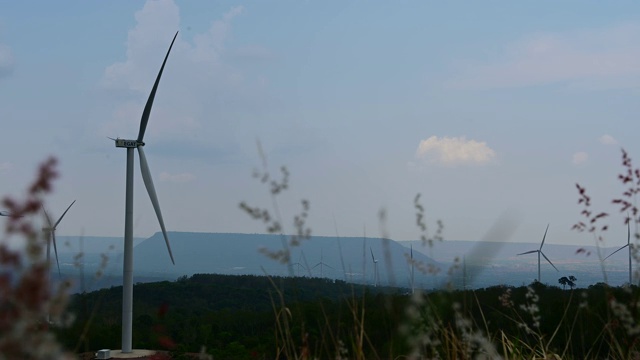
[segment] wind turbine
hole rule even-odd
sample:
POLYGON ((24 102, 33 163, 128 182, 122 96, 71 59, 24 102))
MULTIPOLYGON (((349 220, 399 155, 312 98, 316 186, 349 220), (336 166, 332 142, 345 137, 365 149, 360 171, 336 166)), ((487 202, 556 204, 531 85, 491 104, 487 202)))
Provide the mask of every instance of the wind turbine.
POLYGON ((411 293, 413 294, 415 293, 414 280, 414 266, 413 255, 412 242, 410 245, 410 252, 411 270, 411 274, 410 272, 411 278, 411 293))
POLYGON ((538 282, 541 282, 540 271, 540 266, 541 261, 540 257, 541 255, 553 266, 556 271, 559 271, 555 266, 542 251, 542 249, 547 233, 549 225, 550 224, 548 224, 546 229, 539 249, 537 250, 533 250, 518 254, 516 255, 523 255, 533 253, 538 253, 538 282))
POLYGON ((372 249, 370 246, 371 257, 372 255, 372 260, 374 264, 374 287, 377 287, 378 283, 378 261, 380 260, 376 260, 373 254, 372 249))
POLYGON ((613 255, 626 247, 628 247, 628 257, 629 279, 629 285, 633 284, 632 283, 632 256, 631 252, 630 235, 630 221, 627 222, 628 226, 628 239, 627 244, 621 247, 603 259, 603 261, 604 261, 613 255))
POLYGON ((123 294, 122 313, 122 353, 132 353, 133 291, 133 181, 134 149, 137 149, 139 154, 141 175, 159 222, 172 263, 175 264, 165 227, 161 211, 149 168, 143 148, 145 144, 143 140, 158 85, 167 60, 178 33, 176 32, 165 57, 142 114, 138 136, 136 140, 115 139, 115 147, 126 148, 127 152, 126 173, 125 231, 124 238, 123 294))
POLYGON ((46 235, 47 241, 47 249, 46 256, 47 264, 50 264, 50 253, 51 243, 53 242, 54 249, 58 271, 60 277, 60 269, 56 241, 55 232, 58 225, 69 210, 76 201, 75 199, 53 225, 51 219, 46 211, 43 205, 43 210, 48 226, 49 227, 43 227, 43 231, 47 233, 46 235))
POLYGON ((309 271, 309 270, 306 265, 300 262, 301 261, 304 254, 302 250, 299 256, 298 262, 292 264, 292 266, 295 265, 297 265, 297 275, 299 278, 300 274, 300 267, 304 268, 306 270, 304 271, 309 271))
POLYGON ((320 272, 321 272, 320 276, 322 279, 323 275, 323 266, 326 266, 332 269, 335 269, 329 265, 324 263, 323 260, 323 252, 321 248, 321 255, 320 262, 313 266, 311 269, 312 270, 318 266, 320 266, 320 272))

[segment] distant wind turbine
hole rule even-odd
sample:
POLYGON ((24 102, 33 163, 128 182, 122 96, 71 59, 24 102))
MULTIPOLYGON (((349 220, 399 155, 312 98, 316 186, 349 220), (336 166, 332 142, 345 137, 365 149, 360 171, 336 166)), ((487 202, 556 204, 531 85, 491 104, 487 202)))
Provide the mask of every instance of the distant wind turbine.
POLYGON ((300 276, 300 269, 301 267, 305 269, 305 271, 309 271, 306 265, 302 263, 301 262, 302 258, 304 255, 302 249, 297 262, 292 264, 292 266, 298 265, 297 266, 297 276, 300 276))
POLYGON ((538 253, 538 282, 541 282, 541 277, 540 273, 541 261, 540 257, 541 255, 553 266, 556 271, 559 271, 555 266, 542 251, 542 248, 544 244, 549 226, 549 224, 548 224, 546 229, 539 249, 537 250, 533 250, 518 254, 516 255, 522 255, 534 253, 538 253))
POLYGON ((462 264, 463 273, 462 280, 462 289, 465 290, 467 289, 467 272, 466 261, 466 257, 467 256, 463 255, 462 264))
POLYGON ((411 270, 411 293, 413 294, 415 293, 414 280, 414 264, 413 255, 412 242, 410 245, 410 252, 411 270))
POLYGON ((53 242, 54 249, 58 271, 60 277, 60 269, 58 256, 57 249, 55 232, 57 227, 63 218, 72 206, 77 200, 74 200, 55 223, 54 225, 51 220, 43 205, 43 210, 48 226, 41 229, 46 233, 47 245, 46 258, 47 264, 50 264, 50 253, 51 243, 53 242))
POLYGON ((380 260, 376 260, 373 254, 372 249, 370 246, 371 257, 372 255, 372 260, 374 264, 374 287, 377 287, 379 278, 378 271, 378 261, 380 260))
POLYGON ((320 266, 320 276, 322 279, 323 275, 323 267, 326 266, 332 269, 334 269, 334 268, 327 264, 323 262, 323 253, 321 248, 321 253, 320 262, 313 266, 311 269, 312 270, 319 266, 320 266))
POLYGON ((162 64, 142 114, 138 136, 136 140, 113 139, 116 147, 127 149, 126 175, 125 231, 124 240, 123 292, 122 315, 122 353, 132 353, 133 294, 133 181, 134 149, 138 150, 141 174, 146 188, 160 225, 172 263, 175 264, 171 250, 162 215, 146 157, 143 148, 145 144, 143 140, 155 96, 165 64, 178 33, 176 32, 162 64))
POLYGON ((621 250, 628 247, 628 263, 629 281, 629 285, 633 284, 632 283, 632 257, 631 250, 632 246, 630 243, 630 221, 627 222, 628 226, 628 235, 627 244, 621 247, 603 259, 603 261, 607 260, 610 257, 621 250))

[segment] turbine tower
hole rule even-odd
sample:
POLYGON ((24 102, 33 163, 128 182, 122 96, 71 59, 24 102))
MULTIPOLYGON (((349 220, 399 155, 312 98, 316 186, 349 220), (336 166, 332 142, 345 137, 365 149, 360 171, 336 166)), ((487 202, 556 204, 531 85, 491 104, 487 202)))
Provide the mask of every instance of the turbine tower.
POLYGON ((175 264, 165 227, 161 211, 149 168, 143 148, 145 144, 143 140, 154 99, 163 70, 178 33, 176 32, 165 57, 142 114, 138 136, 135 140, 114 139, 116 147, 127 149, 126 174, 125 228, 124 241, 123 291, 122 316, 122 353, 132 353, 133 291, 133 183, 134 161, 134 149, 138 150, 142 178, 159 222, 172 263, 175 264))
POLYGON ((379 278, 378 273, 378 261, 380 260, 376 260, 373 254, 372 249, 370 246, 371 257, 372 255, 372 260, 374 264, 374 287, 377 287, 379 278))
POLYGON ((544 244, 546 237, 549 225, 550 224, 548 224, 546 229, 539 249, 537 250, 533 250, 518 254, 516 255, 523 255, 533 253, 538 253, 538 282, 541 282, 541 277, 540 273, 541 261, 540 257, 541 255, 553 266, 556 271, 559 271, 555 266, 542 251, 542 248, 544 244))
POLYGON ((616 253, 625 248, 628 247, 628 263, 629 281, 629 285, 633 284, 632 283, 632 256, 631 252, 630 235, 630 221, 631 223, 630 219, 627 223, 628 227, 628 237, 627 244, 621 247, 603 259, 603 261, 604 261, 616 253))
POLYGON ((54 249, 58 271, 60 277, 60 269, 56 241, 55 232, 58 225, 69 210, 76 201, 75 199, 68 207, 56 222, 53 225, 51 219, 46 211, 43 205, 43 210, 48 226, 41 229, 46 233, 47 245, 46 258, 47 264, 50 264, 50 253, 51 243, 53 242, 54 249))

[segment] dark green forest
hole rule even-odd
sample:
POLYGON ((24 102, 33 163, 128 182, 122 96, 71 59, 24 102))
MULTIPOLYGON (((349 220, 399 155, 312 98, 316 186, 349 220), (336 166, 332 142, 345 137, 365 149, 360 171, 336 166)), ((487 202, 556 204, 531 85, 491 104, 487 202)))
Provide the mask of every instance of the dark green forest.
MULTIPOLYGON (((321 358, 388 358, 417 353, 427 357, 468 358, 480 354, 491 355, 493 351, 508 358, 514 358, 514 354, 555 354, 570 358, 629 357, 636 352, 640 330, 637 326, 639 292, 637 287, 615 288, 600 283, 585 289, 567 289, 535 283, 521 287, 498 286, 474 290, 436 291, 411 295, 409 290, 366 286, 319 278, 279 278, 197 274, 174 281, 138 284, 134 287, 134 348, 169 350, 175 359, 186 353, 199 352, 203 346, 216 359, 271 359, 294 355, 303 359, 306 354, 321 358)), ((106 348, 119 349, 122 287, 114 287, 93 292, 73 295, 69 309, 77 318, 70 327, 56 329, 57 335, 66 347, 80 352, 106 348)))

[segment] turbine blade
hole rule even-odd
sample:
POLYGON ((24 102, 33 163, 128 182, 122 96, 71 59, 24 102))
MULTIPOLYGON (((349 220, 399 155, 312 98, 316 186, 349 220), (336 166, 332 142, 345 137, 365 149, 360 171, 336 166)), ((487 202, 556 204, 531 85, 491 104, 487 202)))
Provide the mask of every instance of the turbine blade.
POLYGON ((371 257, 372 255, 372 260, 375 264, 376 261, 372 251, 372 249, 370 246, 371 257))
POLYGON ((45 218, 48 224, 49 228, 50 229, 54 228, 53 227, 51 220, 49 216, 44 207, 43 205, 42 208, 45 215, 45 218))
POLYGON ((517 254, 517 256, 522 255, 528 254, 535 253, 539 252, 539 250, 533 250, 529 251, 522 253, 517 254))
POLYGON ((541 250, 546 238, 547 233, 549 226, 549 224, 548 224, 545 231, 542 241, 540 248, 540 250, 541 250))
POLYGON ((165 241, 172 262, 175 266, 175 262, 172 253, 168 237, 166 231, 161 211, 154 186, 144 151, 142 146, 138 146, 138 150, 140 161, 140 165, 142 177, 146 188, 153 206, 161 228, 165 241))
POLYGON ((628 245, 625 245, 615 251, 603 259, 603 261, 604 261, 613 255, 627 247, 631 245, 630 244, 626 244, 628 245))
POLYGON ((630 219, 627 223, 628 225, 628 240, 627 245, 631 244, 630 243, 630 221, 631 223, 630 219))
POLYGON ((55 229, 59 223, 60 223, 62 219, 66 214, 68 211, 76 201, 75 199, 64 212, 60 217, 55 224, 54 223, 53 229, 55 229))
POLYGON ((6 211, 0 211, 0 216, 2 216, 14 218, 20 218, 24 216, 18 216, 13 214, 6 211))
POLYGON ((58 256, 57 249, 56 241, 55 232, 54 230, 51 230, 52 239, 54 247, 55 257, 56 255, 56 260, 59 276, 61 276, 61 275, 58 256))
POLYGON ((556 271, 559 271, 556 267, 547 257, 543 252, 540 252, 545 259, 554 267, 555 270, 556 268, 556 271))
POLYGON ((172 47, 179 32, 176 32, 169 48, 163 62, 150 94, 144 109, 143 114, 141 120, 139 132, 137 139, 138 142, 142 142, 149 118, 151 110, 160 79, 167 60, 172 47))
MULTIPOLYGON (((48 225, 48 227, 46 230, 42 229, 46 232, 45 237, 46 235, 47 249, 46 258, 47 262, 51 261, 50 260, 50 249, 51 235, 52 223, 50 218, 43 204, 42 208, 48 225)), ((48 263, 47 266, 51 265, 48 263)))

